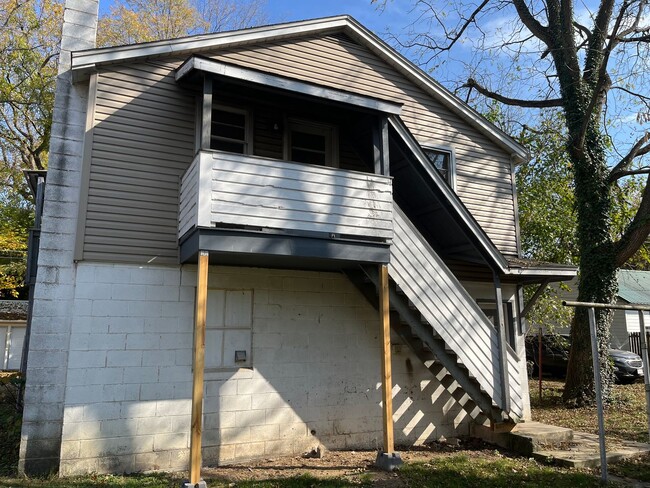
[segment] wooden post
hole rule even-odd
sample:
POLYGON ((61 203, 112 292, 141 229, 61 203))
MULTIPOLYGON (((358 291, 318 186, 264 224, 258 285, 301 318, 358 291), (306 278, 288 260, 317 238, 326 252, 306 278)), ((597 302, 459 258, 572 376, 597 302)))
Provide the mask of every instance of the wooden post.
POLYGON ((384 435, 383 444, 384 452, 389 454, 394 452, 393 417, 392 396, 392 381, 391 360, 390 337, 389 283, 388 274, 388 265, 382 264, 379 270, 379 293, 380 311, 382 347, 382 378, 384 435))
POLYGON ((201 462, 202 427, 202 416, 204 381, 205 341, 206 316, 209 255, 208 251, 200 251, 198 259, 196 300, 193 357, 193 383, 191 425, 190 461, 190 482, 193 486, 200 482, 201 462))

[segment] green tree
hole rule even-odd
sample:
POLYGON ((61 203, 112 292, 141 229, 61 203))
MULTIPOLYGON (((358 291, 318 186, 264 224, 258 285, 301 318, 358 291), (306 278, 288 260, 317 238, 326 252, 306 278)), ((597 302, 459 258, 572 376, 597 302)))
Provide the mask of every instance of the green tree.
POLYGON ((112 6, 108 14, 100 18, 98 28, 98 46, 120 45, 174 38, 189 35, 248 27, 264 23, 267 19, 264 8, 265 4, 263 0, 125 0, 112 6))
MULTIPOLYGON (((448 0, 415 0, 414 5, 420 16, 404 46, 433 55, 449 56, 454 49, 477 48, 470 55, 471 71, 460 88, 507 105, 528 109, 559 108, 564 116, 565 141, 574 187, 580 272, 578 290, 578 301, 613 303, 617 292, 616 270, 628 261, 644 243, 650 231, 650 186, 646 180, 650 170, 642 161, 650 151, 650 79, 650 42, 649 5, 646 0, 601 0, 595 8, 580 3, 578 13, 572 0, 448 0), (632 175, 646 175, 640 201, 619 238, 614 238, 612 212, 618 203, 615 197, 622 180, 632 175), (612 146, 606 133, 615 126, 608 121, 615 116, 620 124, 636 118, 627 128, 638 135, 626 148, 619 142, 612 146), (494 54, 492 62, 481 62, 480 56, 494 54)), ((572 330, 572 345, 564 397, 569 405, 591 404, 595 399, 587 309, 578 309, 572 330)), ((596 313, 600 357, 606 397, 613 378, 608 352, 611 312, 601 311, 596 313)))
POLYGON ((46 169, 54 98, 54 87, 63 14, 62 4, 55 0, 0 0, 0 179, 2 186, 0 194, 0 298, 16 297, 21 293, 26 265, 25 258, 28 228, 32 223, 31 198, 22 169, 46 169))

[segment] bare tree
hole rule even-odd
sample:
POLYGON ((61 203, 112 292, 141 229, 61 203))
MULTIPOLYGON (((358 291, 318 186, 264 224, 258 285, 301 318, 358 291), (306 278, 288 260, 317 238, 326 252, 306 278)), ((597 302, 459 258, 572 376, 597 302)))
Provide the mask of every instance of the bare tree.
MULTIPOLYGON (((566 129, 566 146, 574 182, 580 260, 579 301, 612 303, 617 291, 616 271, 640 248, 650 233, 650 166, 646 163, 650 149, 650 79, 650 24, 648 0, 602 0, 592 9, 581 3, 578 9, 571 0, 415 0, 412 7, 417 19, 406 32, 396 37, 403 47, 416 53, 427 68, 442 71, 451 58, 468 60, 467 77, 456 87, 468 96, 476 93, 509 106, 535 110, 557 107, 563 111, 566 129), (616 233, 611 221, 612 210, 618 203, 614 195, 624 178, 645 178, 641 200, 621 235, 616 233), (618 137, 609 137, 613 129, 619 129, 618 137), (629 140, 621 139, 623 126, 629 140)), ((564 396, 566 403, 577 405, 589 404, 595 399, 590 357, 588 321, 585 310, 577 310, 572 329, 572 347, 564 396)), ((599 351, 607 393, 612 380, 612 368, 607 359, 611 313, 597 313, 599 351)))

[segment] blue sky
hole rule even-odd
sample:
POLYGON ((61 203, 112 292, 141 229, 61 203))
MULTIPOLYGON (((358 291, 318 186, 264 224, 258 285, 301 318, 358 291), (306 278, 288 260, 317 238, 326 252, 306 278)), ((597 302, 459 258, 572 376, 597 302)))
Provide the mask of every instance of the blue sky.
POLYGON ((351 15, 364 25, 378 34, 385 32, 387 27, 404 26, 407 21, 407 2, 398 0, 387 2, 385 11, 380 13, 375 4, 371 4, 371 0, 327 0, 323 1, 313 0, 298 1, 294 0, 267 0, 267 5, 273 22, 289 21, 343 14, 351 15))
MULTIPOLYGON (((370 0, 266 0, 266 6, 271 22, 275 23, 344 14, 351 15, 368 28, 379 34, 386 32, 388 27, 403 26, 407 24, 409 0, 388 0, 384 13, 378 10, 376 4, 372 4, 370 0)), ((100 13, 107 12, 114 0, 100 0, 100 13)))

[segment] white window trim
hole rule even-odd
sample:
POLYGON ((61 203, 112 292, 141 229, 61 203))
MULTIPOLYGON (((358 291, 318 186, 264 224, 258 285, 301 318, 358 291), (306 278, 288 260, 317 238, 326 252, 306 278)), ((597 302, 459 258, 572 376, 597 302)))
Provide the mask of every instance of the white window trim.
MULTIPOLYGON (((253 140, 254 142, 253 133, 252 111, 244 107, 239 107, 217 103, 213 103, 212 108, 232 113, 243 114, 245 119, 245 128, 244 155, 254 155, 253 140)), ((210 136, 212 139, 212 129, 210 126, 210 136)), ((212 116, 210 122, 212 125, 212 116)))
POLYGON ((329 162, 326 154, 326 160, 325 167, 339 168, 339 144, 338 129, 335 125, 298 118, 287 118, 285 124, 283 158, 287 161, 292 161, 290 152, 291 146, 291 133, 292 129, 297 128, 307 133, 311 133, 324 136, 330 139, 330 143, 328 148, 330 152, 329 162))
POLYGON ((448 153, 450 155, 449 160, 449 173, 450 177, 448 182, 450 187, 455 191, 456 189, 456 160, 455 151, 452 146, 442 145, 431 143, 426 142, 421 145, 422 149, 426 150, 430 150, 448 153))

